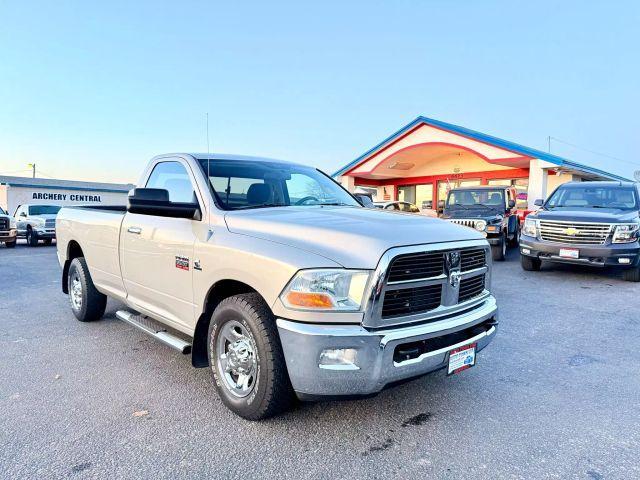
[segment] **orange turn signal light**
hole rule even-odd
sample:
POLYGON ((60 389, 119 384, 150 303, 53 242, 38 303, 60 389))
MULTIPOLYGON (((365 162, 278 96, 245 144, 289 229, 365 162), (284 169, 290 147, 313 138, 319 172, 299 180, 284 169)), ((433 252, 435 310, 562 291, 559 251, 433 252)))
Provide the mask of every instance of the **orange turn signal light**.
POLYGON ((333 308, 333 305, 329 296, 321 293, 312 293, 291 291, 287 295, 287 300, 290 305, 308 308, 333 308))

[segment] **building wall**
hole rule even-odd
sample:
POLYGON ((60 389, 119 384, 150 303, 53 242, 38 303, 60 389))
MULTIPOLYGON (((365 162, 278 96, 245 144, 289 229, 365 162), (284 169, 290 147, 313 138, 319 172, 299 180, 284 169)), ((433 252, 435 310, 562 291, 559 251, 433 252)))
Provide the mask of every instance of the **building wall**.
POLYGON ((7 186, 5 185, 0 185, 0 205, 3 209, 8 210, 7 207, 7 186))
MULTIPOLYGON (((30 187, 7 185, 2 185, 0 189, 4 188, 6 193, 6 198, 1 204, 12 215, 20 204, 29 204, 72 205, 126 205, 128 196, 128 192, 108 192, 102 191, 48 188, 38 187, 30 187)), ((0 192, 0 202, 4 200, 1 193, 0 192)))

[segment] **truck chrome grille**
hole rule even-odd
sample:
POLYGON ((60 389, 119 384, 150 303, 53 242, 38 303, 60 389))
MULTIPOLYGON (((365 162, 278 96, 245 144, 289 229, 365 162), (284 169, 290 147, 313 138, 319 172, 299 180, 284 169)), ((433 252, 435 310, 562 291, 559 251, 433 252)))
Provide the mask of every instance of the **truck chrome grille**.
POLYGON ((472 219, 447 219, 452 223, 472 228, 475 228, 475 224, 476 220, 472 219))
POLYGON ((457 305, 483 295, 486 287, 486 275, 488 271, 486 247, 469 247, 456 249, 443 249, 435 251, 419 251, 400 254, 391 258, 381 289, 380 303, 377 313, 383 323, 410 321, 421 315, 428 315, 439 312, 443 314, 457 307, 457 305))
POLYGON ((55 228, 55 219, 46 219, 45 222, 45 228, 55 228))
POLYGON ((461 302, 469 300, 482 294, 485 289, 485 275, 479 275, 481 276, 472 277, 462 280, 460 284, 458 301, 461 302))
POLYGON ((539 220, 540 238, 542 240, 559 243, 575 244, 604 245, 612 230, 612 225, 607 223, 581 223, 566 221, 557 221, 539 220))
POLYGON ((426 312, 439 306, 441 302, 442 289, 442 285, 430 285, 421 287, 391 290, 385 291, 385 297, 382 309, 382 317, 385 318, 396 316, 400 316, 420 312, 426 312))
POLYGON ((9 230, 9 219, 7 218, 0 218, 0 230, 4 231, 9 230))

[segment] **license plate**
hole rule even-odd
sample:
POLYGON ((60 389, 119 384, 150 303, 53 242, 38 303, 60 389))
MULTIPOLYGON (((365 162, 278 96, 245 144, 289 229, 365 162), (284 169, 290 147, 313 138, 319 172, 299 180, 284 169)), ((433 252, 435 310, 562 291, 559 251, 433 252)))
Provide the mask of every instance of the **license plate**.
POLYGON ((476 343, 472 343, 452 350, 449 352, 448 375, 455 374, 467 369, 475 365, 476 357, 476 343))
POLYGON ((560 257, 567 258, 578 259, 579 257, 579 250, 577 249, 560 249, 559 254, 560 257))

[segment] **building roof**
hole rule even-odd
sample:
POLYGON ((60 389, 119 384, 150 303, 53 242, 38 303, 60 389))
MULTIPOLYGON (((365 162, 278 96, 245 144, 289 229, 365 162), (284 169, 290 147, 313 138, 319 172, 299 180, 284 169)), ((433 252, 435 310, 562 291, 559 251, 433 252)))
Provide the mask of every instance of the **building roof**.
POLYGON ((479 132, 470 129, 423 116, 420 116, 357 158, 334 173, 334 177, 340 176, 369 157, 379 149, 394 141, 399 137, 421 124, 432 126, 440 129, 511 151, 518 154, 542 160, 556 165, 562 166, 605 178, 624 181, 629 181, 629 179, 555 155, 479 132))
POLYGON ((118 193, 123 192, 125 193, 136 187, 132 184, 124 184, 93 182, 77 181, 57 179, 39 178, 4 176, 0 176, 0 185, 5 185, 22 187, 27 188, 41 188, 90 191, 103 192, 114 192, 118 193))

